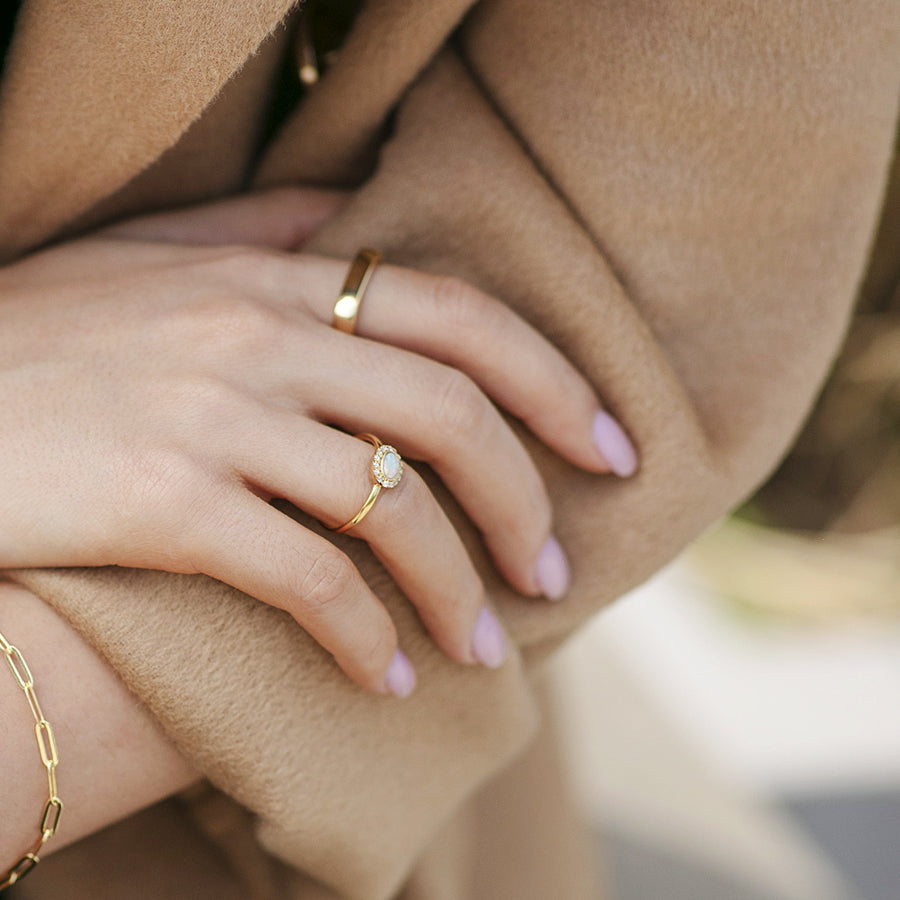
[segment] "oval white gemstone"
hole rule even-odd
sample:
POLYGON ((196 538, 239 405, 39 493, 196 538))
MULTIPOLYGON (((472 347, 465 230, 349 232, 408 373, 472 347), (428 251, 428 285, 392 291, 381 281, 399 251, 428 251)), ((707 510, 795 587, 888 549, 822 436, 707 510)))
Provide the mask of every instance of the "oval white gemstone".
POLYGON ((393 480, 397 478, 400 468, 400 460, 398 455, 389 451, 382 456, 381 465, 381 469, 385 478, 389 480, 393 480))

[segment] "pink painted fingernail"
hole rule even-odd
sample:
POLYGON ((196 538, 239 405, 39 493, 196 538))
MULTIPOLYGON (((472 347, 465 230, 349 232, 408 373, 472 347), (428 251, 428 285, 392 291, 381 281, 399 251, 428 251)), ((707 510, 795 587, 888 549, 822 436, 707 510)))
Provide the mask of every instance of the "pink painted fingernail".
POLYGON ((395 653, 385 676, 384 685, 389 692, 400 698, 406 698, 412 693, 416 685, 416 676, 412 665, 407 657, 398 649, 395 653))
POLYGON ((502 665, 507 655, 507 648, 506 639, 499 621, 488 608, 484 607, 478 617, 474 630, 472 640, 472 653, 478 661, 489 668, 495 669, 502 665))
POLYGON ((600 410, 595 415, 592 427, 592 434, 594 445, 607 462, 613 473, 621 477, 628 477, 636 471, 638 462, 636 452, 631 442, 620 425, 606 411, 600 410))
POLYGON ((551 535, 547 540, 538 558, 535 568, 535 576, 542 594, 550 600, 560 600, 568 590, 570 579, 570 571, 567 559, 559 542, 551 535))

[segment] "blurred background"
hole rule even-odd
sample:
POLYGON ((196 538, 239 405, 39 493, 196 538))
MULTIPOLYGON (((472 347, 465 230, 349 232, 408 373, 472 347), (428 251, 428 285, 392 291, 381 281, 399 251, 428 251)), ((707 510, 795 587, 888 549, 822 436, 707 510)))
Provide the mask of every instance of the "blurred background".
POLYGON ((596 619, 567 646, 555 670, 575 788, 596 827, 598 853, 614 900, 900 900, 900 284, 900 167, 895 159, 881 222, 845 349, 793 451, 768 483, 741 510, 709 532, 675 564, 596 619))

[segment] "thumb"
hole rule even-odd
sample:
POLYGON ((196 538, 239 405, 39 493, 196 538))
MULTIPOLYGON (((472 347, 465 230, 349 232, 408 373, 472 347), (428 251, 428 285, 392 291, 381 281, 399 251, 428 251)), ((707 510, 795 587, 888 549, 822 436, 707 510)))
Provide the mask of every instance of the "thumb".
POLYGON ((278 188, 246 194, 175 210, 145 215, 123 221, 100 231, 99 235, 126 239, 205 245, 216 244, 249 244, 285 250, 296 250, 345 206, 351 196, 350 192, 299 186, 278 188))

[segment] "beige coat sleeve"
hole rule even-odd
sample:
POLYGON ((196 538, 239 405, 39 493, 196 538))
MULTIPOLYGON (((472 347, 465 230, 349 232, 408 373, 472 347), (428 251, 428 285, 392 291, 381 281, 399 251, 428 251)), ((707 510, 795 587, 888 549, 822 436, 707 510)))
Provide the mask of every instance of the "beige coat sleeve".
MULTIPOLYGON (((463 276, 506 300, 558 344, 585 372, 635 439, 643 461, 638 476, 625 482, 581 474, 530 442, 553 495, 559 536, 573 563, 571 596, 557 606, 520 599, 501 586, 474 533, 440 488, 525 659, 538 656, 591 614, 651 574, 756 486, 787 448, 837 350, 873 232, 891 147, 900 81, 900 7, 894 0, 758 2, 679 0, 664 3, 491 0, 478 5, 404 96, 376 169, 345 214, 320 237, 317 249, 346 256, 365 243, 383 247, 392 261, 463 276)), ((518 658, 496 673, 460 670, 439 655, 394 587, 361 543, 340 539, 396 616, 403 643, 420 671, 420 689, 405 703, 362 696, 286 617, 208 579, 115 570, 23 573, 19 576, 78 625, 139 693, 186 753, 221 787, 258 813, 266 846, 350 899, 386 898, 398 887, 414 858, 454 807, 525 744, 535 721, 528 678, 518 658)), ((329 157, 316 153, 316 119, 301 111, 262 165, 260 183, 327 176, 329 157)), ((367 66, 391 66, 391 59, 358 52, 342 58, 345 107, 351 120, 355 95, 365 95, 367 66)))

